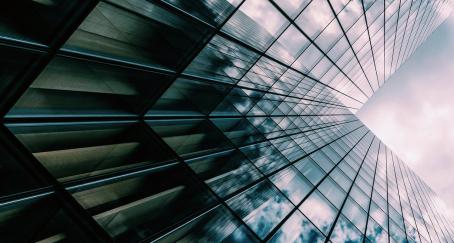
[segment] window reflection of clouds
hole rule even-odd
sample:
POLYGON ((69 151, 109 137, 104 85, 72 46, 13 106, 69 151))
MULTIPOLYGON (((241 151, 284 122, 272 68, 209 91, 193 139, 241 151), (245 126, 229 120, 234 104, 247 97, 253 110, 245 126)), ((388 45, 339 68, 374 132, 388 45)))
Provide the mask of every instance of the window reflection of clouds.
POLYGON ((309 219, 324 233, 327 234, 336 217, 337 211, 332 204, 328 202, 318 191, 314 191, 303 203, 300 207, 300 211, 304 213, 307 217, 309 219))
POLYGON ((341 215, 338 219, 338 220, 334 228, 331 236, 330 239, 333 243, 341 243, 346 242, 353 243, 357 242, 358 243, 363 242, 363 237, 362 235, 355 226, 348 221, 345 217, 341 215))
POLYGON ((296 211, 283 225, 271 239, 270 242, 296 242, 300 243, 307 242, 323 242, 325 237, 321 233, 311 222, 298 211, 296 211))
POLYGON ((292 208, 292 204, 278 191, 266 182, 262 182, 245 192, 229 200, 228 205, 234 209, 259 237, 263 239, 290 211, 292 208))

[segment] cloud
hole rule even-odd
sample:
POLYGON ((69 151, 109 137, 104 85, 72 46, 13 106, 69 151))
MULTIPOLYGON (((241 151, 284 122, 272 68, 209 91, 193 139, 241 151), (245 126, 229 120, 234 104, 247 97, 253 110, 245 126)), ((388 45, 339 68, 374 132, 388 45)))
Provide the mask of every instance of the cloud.
POLYGON ((427 40, 366 104, 357 114, 362 121, 385 143, 409 165, 428 185, 434 189, 450 208, 451 218, 454 218, 454 179, 452 175, 454 171, 454 131, 453 127, 454 121, 454 62, 452 58, 454 54, 454 17, 452 16, 437 29, 427 40))

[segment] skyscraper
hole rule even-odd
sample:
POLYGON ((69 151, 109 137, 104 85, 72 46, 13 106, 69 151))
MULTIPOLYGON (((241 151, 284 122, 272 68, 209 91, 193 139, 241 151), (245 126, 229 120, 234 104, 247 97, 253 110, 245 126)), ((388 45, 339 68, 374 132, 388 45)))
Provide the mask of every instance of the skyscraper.
POLYGON ((3 120, 0 131, 1 140, 0 242, 127 242, 152 241, 253 242, 258 241, 285 242, 454 242, 453 221, 445 215, 438 196, 363 124, 353 115, 384 83, 449 14, 452 4, 451 0, 292 0, 84 0, 19 0, 4 3, 0 9, 1 93, 0 109, 3 120))

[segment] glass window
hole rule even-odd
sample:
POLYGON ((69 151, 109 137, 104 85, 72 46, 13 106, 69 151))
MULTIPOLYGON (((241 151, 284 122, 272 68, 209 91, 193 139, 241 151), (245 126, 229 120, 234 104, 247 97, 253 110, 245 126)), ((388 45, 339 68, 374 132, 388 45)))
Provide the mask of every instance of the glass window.
POLYGON ((322 31, 334 18, 334 16, 327 1, 322 1, 312 1, 304 10, 298 17, 295 22, 300 26, 303 31, 312 39, 319 35, 322 31))
POLYGON ((49 44, 56 35, 62 25, 68 18, 70 14, 76 12, 75 8, 84 6, 84 4, 69 0, 56 0, 52 1, 4 1, 0 10, 0 38, 10 38, 41 43, 45 44, 49 44))
POLYGON ((281 243, 290 242, 315 242, 319 243, 324 242, 325 237, 323 235, 309 220, 298 211, 296 211, 282 226, 270 240, 269 242, 283 242, 281 243))
POLYGON ((367 214, 355 201, 348 197, 342 209, 342 213, 362 232, 364 232, 366 226, 367 214))
MULTIPOLYGON (((32 64, 40 55, 39 53, 6 46, 0 45, 0 53, 3 53, 0 57, 0 94, 3 94, 4 91, 11 91, 6 89, 9 87, 7 86, 23 72, 25 72, 27 68, 31 66, 32 64)), ((2 24, 0 20, 0 29, 2 24)), ((5 9, 1 8, 0 12, 5 9)), ((1 13, 0 16, 1 19, 1 13)))
POLYGON ((311 44, 307 39, 295 26, 291 25, 285 31, 279 38, 270 48, 267 53, 276 58, 289 65, 292 64, 295 59, 300 56, 300 54, 311 44))
POLYGON ((311 1, 312 0, 290 0, 292 1, 286 0, 275 0, 276 3, 286 12, 289 17, 293 19, 297 15, 301 12, 301 10, 307 6, 311 1))
POLYGON ((290 212, 293 206, 285 197, 270 184, 267 182, 262 182, 257 185, 227 201, 227 203, 243 220, 261 239, 264 239, 268 234, 277 224, 283 220, 286 215, 290 212))
POLYGON ((72 181, 96 177, 107 174, 117 173, 139 167, 164 163, 170 163, 173 159, 163 144, 147 134, 146 127, 136 122, 92 122, 62 123, 35 123, 9 124, 8 127, 15 135, 33 154, 52 175, 62 182, 72 181))
POLYGON ((224 136, 208 119, 177 119, 175 120, 151 120, 147 121, 147 124, 179 155, 186 158, 199 156, 231 148, 232 146, 224 136))
POLYGON ((375 243, 384 243, 388 242, 388 235, 386 230, 385 230, 376 223, 373 219, 369 217, 367 225, 366 237, 372 242, 375 243))
POLYGON ((315 190, 303 203, 299 208, 302 213, 320 230, 326 235, 330 231, 331 226, 334 222, 337 212, 335 208, 327 199, 323 197, 321 193, 315 190))
POLYGON ((52 60, 29 87, 8 114, 9 117, 66 116, 129 116, 142 113, 150 101, 154 100, 161 94, 161 90, 169 84, 171 78, 165 75, 143 71, 128 69, 96 62, 59 56, 52 60))
POLYGON ((276 170, 288 164, 290 162, 269 142, 262 142, 264 143, 255 144, 251 145, 241 148, 241 150, 256 166, 262 173, 267 174, 271 173, 276 170))
POLYGON ((265 137, 245 118, 214 118, 210 119, 219 130, 221 130, 228 139, 237 146, 242 146, 253 143, 259 142, 265 140, 265 137))
POLYGON ((291 166, 281 171, 269 179, 292 201, 295 205, 300 203, 303 198, 310 192, 313 186, 301 173, 292 166, 291 166))
POLYGON ((310 156, 325 172, 329 172, 335 165, 325 154, 322 150, 317 150, 317 151, 311 154, 310 156))
POLYGON ((173 165, 155 169, 148 172, 123 176, 120 180, 116 179, 105 180, 100 183, 93 183, 83 187, 77 188, 72 192, 74 197, 117 242, 128 242, 132 239, 144 240, 154 236, 160 231, 189 217, 194 217, 196 212, 214 206, 214 197, 196 181, 186 169, 178 165, 173 165))
POLYGON ((184 0, 164 0, 167 2, 198 18, 199 18, 215 26, 219 25, 232 13, 241 1, 242 0, 209 0, 195 1, 191 2, 184 0))
POLYGON ((308 156, 295 163, 295 167, 314 185, 318 183, 326 174, 309 156, 308 156))
POLYGON ((26 191, 40 187, 44 187, 47 183, 37 179, 34 174, 31 174, 26 170, 21 161, 20 161, 13 155, 11 151, 2 145, 0 145, 0 171, 1 175, 0 180, 0 197, 21 192, 26 191))
POLYGON ((249 0, 244 2, 223 28, 224 31, 241 40, 263 51, 273 42, 289 23, 285 18, 270 2, 261 0, 249 0))
POLYGON ((156 240, 156 242, 223 242, 259 242, 246 227, 241 223, 223 206, 219 206, 214 209, 209 211, 172 231, 156 240))
POLYGON ((330 177, 343 189, 345 190, 343 191, 348 191, 351 185, 352 181, 337 167, 330 173, 330 177))
POLYGON ((256 169, 244 155, 237 150, 231 150, 223 152, 209 155, 186 161, 191 168, 198 174, 201 179, 205 181, 211 189, 221 197, 225 197, 245 186, 249 185, 260 178, 261 176, 260 172, 256 169))
POLYGON ((92 242, 92 238, 86 235, 82 229, 77 225, 76 220, 71 217, 62 206, 57 198, 47 193, 39 195, 33 195, 29 198, 18 200, 18 203, 6 206, 2 205, 0 208, 0 241, 5 242, 55 242, 59 241, 74 242, 92 242))
POLYGON ((106 2, 100 2, 74 33, 64 46, 64 49, 97 57, 101 56, 106 58, 153 66, 160 68, 177 69, 184 62, 186 57, 190 54, 199 42, 206 38, 208 30, 187 18, 176 15, 145 0, 110 0, 106 2))
POLYGON ((210 41, 184 71, 185 74, 188 74, 202 77, 221 82, 230 83, 237 83, 256 61, 259 57, 258 54, 241 46, 216 35, 210 41))
POLYGON ((346 194, 331 178, 327 177, 327 178, 323 180, 323 182, 319 185, 317 189, 327 198, 328 198, 339 210, 345 198, 346 194))
POLYGON ((172 84, 156 102, 148 112, 146 116, 160 116, 164 115, 175 116, 198 116, 207 115, 214 110, 225 97, 231 89, 231 86, 213 82, 206 82, 181 78, 180 78, 173 82, 172 84))
POLYGON ((363 236, 361 232, 346 218, 344 216, 340 215, 334 228, 331 237, 330 236, 330 241, 334 243, 345 243, 343 242, 358 243, 363 242, 363 236))

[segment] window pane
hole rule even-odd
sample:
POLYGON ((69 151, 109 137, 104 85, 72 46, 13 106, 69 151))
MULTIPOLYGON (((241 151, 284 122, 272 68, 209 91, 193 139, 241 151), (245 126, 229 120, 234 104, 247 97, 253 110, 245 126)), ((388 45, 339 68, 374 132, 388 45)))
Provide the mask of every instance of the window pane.
POLYGON ((288 22, 272 4, 267 1, 259 0, 247 0, 225 25, 223 29, 224 31, 245 42, 261 50, 265 50, 283 30, 288 24, 288 22))
POLYGON ((168 153, 162 143, 147 135, 146 128, 135 122, 92 122, 66 123, 54 123, 8 124, 8 127, 54 177, 63 182, 85 179, 111 173, 115 173, 153 164, 167 163, 172 160, 172 156, 168 153))
POLYGON ((180 17, 145 0, 131 1, 111 0, 107 2, 100 2, 65 44, 64 49, 96 56, 102 56, 111 59, 119 59, 124 61, 165 68, 175 69, 183 62, 185 57, 192 51, 196 44, 206 36, 207 30, 186 18, 180 17))
POLYGON ((314 161, 308 156, 299 161, 295 163, 295 167, 313 184, 315 185, 316 184, 324 177, 325 173, 320 167, 316 165, 314 161))
POLYGON ((191 1, 191 2, 184 0, 164 0, 167 2, 183 10, 188 13, 209 23, 216 26, 222 23, 229 14, 234 11, 236 6, 242 1, 240 0, 207 0, 191 1))
POLYGON ((270 178, 270 179, 295 205, 300 203, 303 198, 309 193, 313 186, 302 174, 292 166, 286 168, 270 178))
POLYGON ((193 220, 162 237, 157 240, 157 242, 219 242, 223 241, 228 242, 259 242, 246 228, 242 223, 238 222, 228 210, 223 206, 219 206, 214 209, 193 220))
POLYGON ((289 213, 293 206, 283 195, 267 182, 261 182, 261 183, 231 199, 227 203, 260 238, 264 239, 273 228, 289 213))
POLYGON ((48 44, 56 34, 59 29, 70 13, 75 12, 75 7, 79 7, 83 4, 70 0, 57 0, 53 1, 4 1, 0 10, 0 36, 4 38, 11 38, 41 43, 48 44))
POLYGON ((270 240, 269 242, 283 242, 281 243, 290 242, 324 242, 325 237, 323 235, 309 220, 298 211, 296 211, 282 226, 270 240))
POLYGON ((125 176, 120 180, 107 180, 102 183, 79 189, 72 193, 74 197, 117 242, 131 241, 131 239, 141 240, 154 236, 160 231, 167 227, 176 223, 185 218, 192 217, 199 211, 211 207, 215 199, 191 177, 187 170, 177 165, 158 168, 147 173, 131 176, 125 176))
POLYGON ((236 150, 232 150, 212 155, 209 155, 194 159, 188 160, 186 161, 189 165, 199 176, 203 180, 212 188, 215 193, 222 197, 224 197, 257 180, 261 177, 260 173, 243 154, 236 150))
POLYGON ((337 212, 337 211, 333 205, 317 191, 314 191, 303 203, 299 208, 302 213, 310 220, 314 223, 314 225, 326 235, 330 231, 331 226, 334 222, 337 212))

